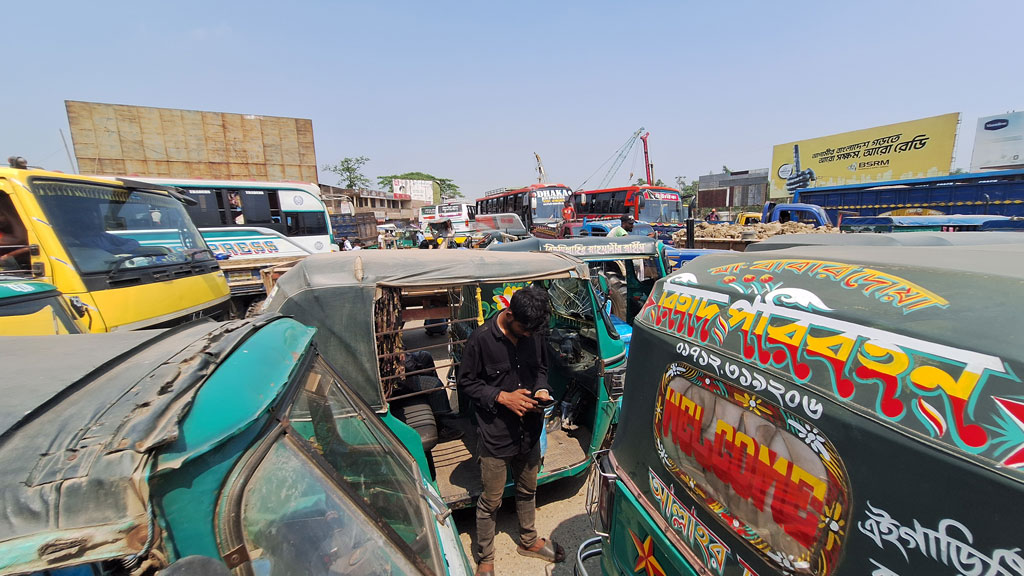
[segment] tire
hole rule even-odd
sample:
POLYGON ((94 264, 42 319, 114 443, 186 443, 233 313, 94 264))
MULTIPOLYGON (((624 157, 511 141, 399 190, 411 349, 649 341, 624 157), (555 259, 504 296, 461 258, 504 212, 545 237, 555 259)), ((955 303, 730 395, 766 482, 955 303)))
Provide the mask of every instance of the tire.
POLYGON ((609 297, 612 303, 611 309, 611 313, 619 319, 624 321, 627 319, 628 311, 626 288, 625 282, 619 276, 613 275, 607 275, 609 291, 609 297))
POLYGON ((428 401, 424 398, 411 398, 411 399, 391 405, 395 417, 407 424, 420 435, 424 451, 429 452, 438 442, 438 435, 436 419, 428 401))

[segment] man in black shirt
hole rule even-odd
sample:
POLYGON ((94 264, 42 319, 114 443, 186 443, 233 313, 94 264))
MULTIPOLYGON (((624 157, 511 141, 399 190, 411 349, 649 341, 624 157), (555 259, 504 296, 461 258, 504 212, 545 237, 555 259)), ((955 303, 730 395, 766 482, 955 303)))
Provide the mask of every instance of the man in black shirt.
POLYGON ((564 551, 560 545, 538 536, 535 526, 535 497, 541 458, 539 440, 543 425, 543 412, 537 404, 551 402, 551 389, 548 384, 545 337, 540 332, 547 327, 550 311, 550 302, 547 292, 540 288, 530 286, 514 293, 507 308, 473 331, 465 347, 458 374, 459 385, 475 405, 480 439, 480 461, 483 490, 477 502, 477 576, 494 575, 494 549, 495 519, 505 486, 507 467, 511 466, 515 489, 516 508, 520 526, 519 554, 557 562, 564 561, 564 551))

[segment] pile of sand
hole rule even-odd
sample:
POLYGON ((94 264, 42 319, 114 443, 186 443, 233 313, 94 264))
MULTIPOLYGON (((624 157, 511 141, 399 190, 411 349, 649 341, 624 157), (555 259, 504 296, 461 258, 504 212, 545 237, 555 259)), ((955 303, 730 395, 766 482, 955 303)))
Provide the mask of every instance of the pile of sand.
MULTIPOLYGON (((706 222, 698 222, 695 228, 695 238, 721 239, 742 239, 744 232, 753 232, 753 238, 758 240, 781 234, 818 233, 839 233, 839 228, 830 226, 816 227, 810 224, 805 224, 797 222, 777 223, 761 223, 744 226, 732 224, 710 224, 706 222)), ((685 228, 673 233, 673 243, 677 246, 685 245, 686 233, 685 228)))

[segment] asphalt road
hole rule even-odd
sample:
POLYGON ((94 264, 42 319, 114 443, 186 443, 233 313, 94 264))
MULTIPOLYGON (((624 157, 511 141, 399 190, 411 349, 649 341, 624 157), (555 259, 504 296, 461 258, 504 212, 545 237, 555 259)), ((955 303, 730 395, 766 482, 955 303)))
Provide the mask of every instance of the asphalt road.
MULTIPOLYGON (((518 533, 518 526, 514 501, 507 497, 498 512, 497 522, 495 571, 497 575, 524 575, 543 574, 555 576, 572 576, 577 549, 584 540, 595 537, 585 507, 587 484, 587 474, 579 477, 564 479, 538 487, 537 499, 537 528, 541 536, 550 538, 561 544, 566 550, 566 562, 557 564, 547 563, 542 560, 521 556, 516 552, 518 533)), ((475 508, 455 510, 453 514, 465 552, 475 568, 476 562, 472 553, 475 540, 475 508)), ((599 559, 590 559, 585 566, 592 576, 600 574, 599 559)))

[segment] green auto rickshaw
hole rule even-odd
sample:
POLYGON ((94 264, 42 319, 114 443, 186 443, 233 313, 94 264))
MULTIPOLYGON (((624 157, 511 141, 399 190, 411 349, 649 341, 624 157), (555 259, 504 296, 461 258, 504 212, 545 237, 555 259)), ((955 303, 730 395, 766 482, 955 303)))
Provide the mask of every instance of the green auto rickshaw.
POLYGON ((316 345, 332 365, 338 366, 348 384, 392 427, 412 427, 428 456, 423 472, 434 476, 444 501, 455 507, 472 505, 481 490, 479 471, 474 465, 478 449, 471 405, 457 392, 456 371, 464 344, 472 330, 504 308, 515 291, 530 284, 546 288, 554 305, 548 340, 548 377, 558 404, 547 414, 546 447, 539 483, 581 474, 589 468, 591 453, 609 444, 625 365, 625 349, 591 286, 588 266, 564 254, 503 253, 477 250, 401 251, 348 252, 307 257, 278 279, 264 310, 287 315, 317 328, 316 345), (427 331, 441 325, 441 337, 430 336, 427 331))
POLYGON ((447 508, 401 442, 350 389, 312 345, 314 330, 285 317, 265 316, 258 319, 220 323, 201 321, 170 329, 101 334, 0 337, 5 360, 0 419, 0 573, 56 576, 169 574, 306 575, 424 574, 462 576, 471 572, 447 508))
POLYGON ((794 236, 744 252, 725 252, 699 257, 657 284, 636 322, 620 421, 611 450, 598 453, 587 507, 598 534, 577 551, 577 573, 727 576, 900 576, 944 574, 1021 576, 1024 572, 1024 536, 1020 520, 1024 505, 1024 307, 1024 234, 995 232, 911 233, 848 235, 846 245, 829 245, 817 235, 794 236))

